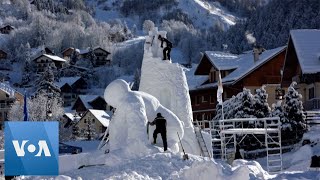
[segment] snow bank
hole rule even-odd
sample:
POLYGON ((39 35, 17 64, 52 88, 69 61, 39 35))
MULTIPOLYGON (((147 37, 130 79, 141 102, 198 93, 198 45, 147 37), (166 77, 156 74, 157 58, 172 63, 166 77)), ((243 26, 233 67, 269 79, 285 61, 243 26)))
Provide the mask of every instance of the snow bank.
POLYGON ((291 170, 292 169, 296 171, 299 170, 301 171, 308 170, 310 166, 311 162, 311 157, 313 156, 313 152, 311 146, 309 145, 304 145, 295 152, 292 156, 291 165, 289 169, 287 170, 291 170))
POLYGON ((184 180, 195 180, 199 179, 204 180, 210 180, 215 179, 219 180, 230 179, 240 180, 257 179, 266 179, 272 177, 265 172, 258 163, 243 161, 237 164, 237 166, 232 168, 226 164, 220 164, 211 159, 191 155, 189 160, 185 161, 181 159, 182 154, 174 154, 170 152, 164 153, 159 152, 159 148, 154 154, 152 154, 132 159, 127 159, 123 156, 119 156, 119 152, 111 153, 105 156, 107 165, 103 166, 96 166, 83 168, 63 173, 57 178, 69 178, 96 179, 162 179, 175 180, 179 179, 184 180))
MULTIPOLYGON (((167 121, 167 136, 168 148, 175 152, 179 152, 177 132, 182 136, 184 135, 182 122, 169 110, 162 106, 156 98, 144 92, 131 91, 128 84, 123 80, 118 79, 109 84, 105 91, 105 95, 104 96, 107 103, 116 108, 116 110, 110 122, 109 129, 109 139, 110 151, 113 151, 121 149, 126 155, 130 154, 134 156, 149 153, 150 149, 149 145, 152 140, 152 134, 155 127, 149 127, 149 136, 150 140, 148 142, 147 127, 147 121, 151 122, 156 118, 156 114, 160 112, 167 121)), ((158 142, 161 142, 159 136, 158 142)))
POLYGON ((158 31, 156 27, 154 30, 149 32, 149 36, 146 37, 146 42, 144 48, 144 55, 142 64, 140 85, 139 90, 147 93, 152 95, 158 99, 162 105, 173 112, 180 120, 184 122, 184 136, 182 140, 183 145, 186 152, 194 154, 200 154, 200 149, 197 142, 194 131, 192 121, 192 113, 191 104, 187 82, 184 70, 179 64, 175 63, 174 64, 167 60, 165 61, 162 60, 162 54, 163 49, 159 47, 161 43, 158 39, 159 34, 166 38, 166 32, 162 31, 158 31))

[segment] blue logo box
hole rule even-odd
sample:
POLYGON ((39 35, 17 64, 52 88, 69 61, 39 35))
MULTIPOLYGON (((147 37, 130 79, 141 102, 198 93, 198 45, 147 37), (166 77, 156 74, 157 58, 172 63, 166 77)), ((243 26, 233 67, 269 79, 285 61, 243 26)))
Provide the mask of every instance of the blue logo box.
POLYGON ((15 122, 5 122, 5 175, 9 176, 22 175, 46 175, 55 176, 59 174, 58 159, 59 161, 58 138, 59 135, 58 130, 58 122, 22 122, 17 121, 15 122))

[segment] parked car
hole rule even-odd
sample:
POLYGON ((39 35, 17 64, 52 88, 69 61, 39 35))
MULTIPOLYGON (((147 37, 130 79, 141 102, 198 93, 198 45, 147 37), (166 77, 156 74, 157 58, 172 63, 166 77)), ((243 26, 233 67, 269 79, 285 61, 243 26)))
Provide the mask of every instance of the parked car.
POLYGON ((71 153, 72 154, 77 154, 82 152, 82 148, 80 147, 73 146, 62 143, 59 143, 59 154, 71 153))

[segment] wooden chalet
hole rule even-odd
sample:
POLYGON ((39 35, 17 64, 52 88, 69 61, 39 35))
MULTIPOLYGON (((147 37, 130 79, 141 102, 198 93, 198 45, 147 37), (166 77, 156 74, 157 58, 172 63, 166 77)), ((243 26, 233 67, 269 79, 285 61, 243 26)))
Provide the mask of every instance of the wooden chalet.
POLYGON ((88 122, 90 119, 92 124, 97 134, 99 134, 104 133, 106 130, 108 128, 111 117, 110 116, 106 111, 102 110, 88 109, 81 118, 76 125, 77 126, 78 126, 81 133, 82 133, 82 135, 87 128, 88 122))
POLYGON ((72 47, 69 47, 65 49, 61 52, 62 56, 64 59, 69 61, 70 60, 72 55, 76 49, 72 47))
POLYGON ((82 77, 61 77, 57 83, 56 81, 56 85, 60 88, 61 94, 62 99, 63 98, 65 108, 67 106, 71 106, 72 102, 74 102, 79 94, 85 94, 87 89, 88 84, 87 83, 82 77))
POLYGON ((3 34, 10 34, 11 31, 15 29, 13 26, 7 25, 5 26, 0 28, 0 33, 3 34))
POLYGON ((283 71, 283 75, 281 84, 284 86, 288 86, 294 81, 298 83, 297 88, 298 92, 302 94, 302 98, 304 103, 304 109, 309 110, 320 109, 320 29, 299 29, 297 30, 291 30, 290 33, 283 71))
POLYGON ((4 129, 3 128, 4 121, 7 121, 8 116, 8 112, 9 112, 11 107, 15 101, 19 101, 22 105, 23 103, 23 95, 18 92, 5 83, 0 83, 0 129, 4 129))
POLYGON ((0 60, 3 59, 7 59, 7 53, 4 51, 0 49, 0 60))
POLYGON ((55 66, 58 70, 59 69, 65 66, 66 60, 63 59, 57 56, 47 54, 43 54, 33 59, 33 61, 36 65, 36 69, 37 73, 41 73, 45 71, 47 67, 51 66, 51 67, 55 66))
POLYGON ((74 103, 72 107, 72 110, 74 110, 79 113, 83 113, 90 109, 103 110, 107 111, 111 111, 113 108, 107 104, 103 97, 96 95, 79 95, 74 103))
POLYGON ((104 49, 100 47, 97 47, 92 49, 86 50, 81 50, 79 51, 81 59, 82 58, 90 59, 91 53, 93 52, 95 56, 95 60, 94 65, 96 67, 105 65, 109 65, 111 64, 111 60, 107 58, 110 53, 104 49))
POLYGON ((249 51, 239 55, 222 52, 206 51, 201 59, 199 64, 194 72, 195 78, 201 77, 194 87, 190 87, 190 93, 194 119, 201 120, 210 120, 214 117, 217 103, 216 96, 217 98, 217 84, 220 69, 222 79, 224 92, 223 95, 223 99, 226 100, 239 93, 245 88, 250 89, 252 93, 263 85, 265 85, 267 93, 269 94, 268 99, 269 104, 276 102, 276 90, 280 87, 281 75, 281 71, 284 61, 286 47, 280 47, 278 48, 259 52, 255 51, 249 51))

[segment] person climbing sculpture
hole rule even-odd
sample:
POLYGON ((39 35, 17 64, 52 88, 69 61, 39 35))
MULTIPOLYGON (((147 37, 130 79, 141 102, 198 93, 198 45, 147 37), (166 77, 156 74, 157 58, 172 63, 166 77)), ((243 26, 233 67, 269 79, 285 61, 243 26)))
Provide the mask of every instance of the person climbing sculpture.
POLYGON ((157 134, 160 133, 162 138, 164 150, 165 152, 167 149, 167 143, 166 132, 167 134, 166 127, 166 119, 160 114, 162 113, 157 113, 157 116, 153 122, 149 123, 151 126, 156 125, 156 129, 154 130, 153 137, 154 139, 153 144, 156 144, 157 134))
POLYGON ((163 50, 163 60, 168 60, 166 59, 170 60, 170 54, 172 46, 172 44, 169 40, 165 38, 160 35, 159 34, 158 38, 161 42, 161 48, 163 48, 163 42, 167 43, 166 44, 166 46, 163 50))

